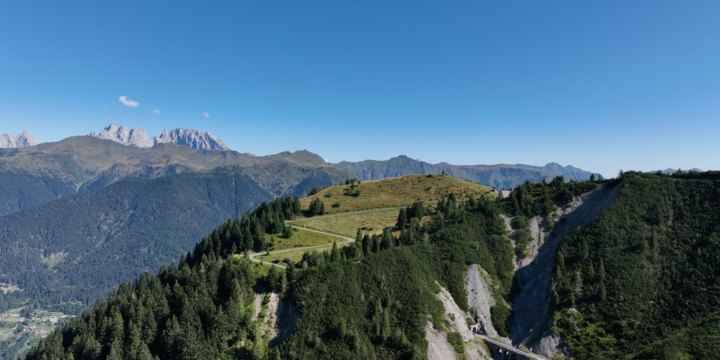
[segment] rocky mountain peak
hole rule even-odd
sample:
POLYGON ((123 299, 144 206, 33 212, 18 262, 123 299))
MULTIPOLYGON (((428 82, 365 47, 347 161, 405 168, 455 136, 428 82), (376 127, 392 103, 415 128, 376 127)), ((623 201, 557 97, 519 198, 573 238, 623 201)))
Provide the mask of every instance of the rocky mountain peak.
POLYGON ((35 136, 26 130, 15 136, 7 134, 0 133, 0 148, 23 148, 38 145, 41 143, 35 136))
POLYGON ((135 127, 131 129, 117 124, 112 124, 108 126, 99 134, 92 132, 87 135, 94 137, 107 140, 111 140, 126 145, 134 145, 138 147, 147 148, 154 146, 156 144, 173 143, 196 149, 211 149, 228 150, 229 148, 225 143, 215 136, 208 132, 204 132, 194 129, 189 129, 177 128, 169 131, 165 129, 159 134, 153 137, 149 137, 146 133, 144 129, 135 127))

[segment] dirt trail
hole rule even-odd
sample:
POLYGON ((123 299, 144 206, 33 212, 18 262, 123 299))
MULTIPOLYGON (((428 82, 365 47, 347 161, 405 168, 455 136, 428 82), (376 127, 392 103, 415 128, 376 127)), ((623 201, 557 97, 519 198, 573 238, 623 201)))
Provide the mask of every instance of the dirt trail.
POLYGON ((511 330, 511 339, 514 346, 524 345, 534 352, 551 358, 560 352, 564 352, 569 355, 557 336, 553 335, 551 330, 552 326, 553 310, 550 306, 550 297, 549 290, 551 286, 555 255, 559 244, 569 232, 588 223, 603 212, 608 206, 612 205, 617 197, 622 186, 620 184, 612 188, 603 185, 589 192, 574 198, 571 204, 556 211, 560 215, 566 215, 567 219, 564 224, 556 223, 555 236, 545 236, 545 230, 538 225, 532 227, 545 241, 539 244, 537 256, 528 264, 517 271, 516 276, 520 290, 513 300, 513 307, 514 315, 510 324, 511 330))
MULTIPOLYGON (((319 233, 336 237, 337 237, 345 241, 337 243, 337 245, 340 245, 356 241, 352 238, 343 236, 327 232, 302 227, 292 226, 294 229, 319 233)), ((301 250, 306 249, 312 249, 317 248, 328 247, 332 245, 316 245, 314 246, 299 247, 275 251, 271 251, 270 254, 301 250)), ((261 256, 267 254, 264 252, 250 254, 249 259, 256 262, 262 262, 264 261, 259 260, 255 259, 255 256, 261 256)), ((265 263, 279 267, 286 268, 286 265, 277 264, 269 262, 264 262, 265 263)))

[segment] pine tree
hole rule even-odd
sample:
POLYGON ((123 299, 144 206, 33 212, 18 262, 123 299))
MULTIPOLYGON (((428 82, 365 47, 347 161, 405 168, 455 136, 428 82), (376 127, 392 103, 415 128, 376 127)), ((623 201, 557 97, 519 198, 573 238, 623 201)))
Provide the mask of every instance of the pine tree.
POLYGON ((365 234, 362 239, 362 248, 365 255, 365 256, 369 256, 373 251, 373 248, 372 248, 370 236, 367 234, 365 234))
POLYGON ((121 340, 116 338, 113 342, 111 346, 110 351, 108 355, 107 360, 123 360, 122 342, 121 340))
MULTIPOLYGON (((287 278, 287 271, 283 272, 282 271, 280 286, 280 295, 281 297, 285 297, 287 290, 288 283, 287 278)), ((292 264, 288 264, 288 268, 292 268, 292 264)))
POLYGON ((279 290, 278 283, 279 277, 278 272, 276 266, 271 266, 268 272, 267 280, 269 284, 271 291, 275 291, 279 290))
POLYGON ((293 202, 293 214, 296 215, 300 214, 302 210, 301 204, 300 200, 296 197, 293 202))
POLYGON ((387 249, 391 248, 395 246, 395 239, 390 228, 385 228, 383 232, 382 241, 382 247, 383 249, 387 249))
POLYGON ((337 262, 341 260, 340 252, 337 246, 336 242, 333 242, 330 259, 331 262, 337 262))
POLYGON ((401 230, 404 230, 407 223, 407 218, 406 211, 405 209, 401 209, 398 216, 397 222, 395 227, 401 230))
POLYGON ((138 360, 153 360, 152 354, 151 353, 148 347, 145 343, 142 343, 139 348, 138 351, 136 358, 138 360))

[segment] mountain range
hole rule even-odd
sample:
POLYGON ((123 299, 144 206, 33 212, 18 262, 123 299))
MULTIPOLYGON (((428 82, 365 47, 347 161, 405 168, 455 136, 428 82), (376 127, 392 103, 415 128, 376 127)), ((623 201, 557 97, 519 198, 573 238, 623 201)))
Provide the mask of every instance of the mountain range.
MULTIPOLYGON (((548 181, 561 174, 543 170, 539 167, 526 167, 505 164, 489 165, 453 165, 445 163, 431 164, 420 160, 412 159, 403 154, 385 161, 369 160, 357 162, 341 162, 333 165, 334 167, 345 170, 360 180, 376 180, 413 174, 440 174, 444 173, 451 176, 505 189, 516 186, 528 180, 535 182, 548 181)), ((587 174, 584 180, 590 177, 591 172, 583 172, 587 174)), ((577 178, 582 177, 579 172, 577 178)))
POLYGON ((588 179, 592 175, 594 174, 596 178, 600 177, 600 173, 592 173, 575 167, 571 165, 564 167, 557 163, 551 162, 542 167, 538 166, 519 164, 515 164, 519 167, 528 168, 532 168, 556 174, 561 175, 566 179, 569 180, 571 179, 580 181, 588 179))
POLYGON ((150 148, 157 144, 172 143, 189 147, 195 149, 210 149, 229 150, 229 148, 224 142, 208 132, 202 132, 198 130, 177 128, 169 131, 164 130, 158 135, 151 137, 147 135, 144 129, 136 127, 132 129, 116 124, 111 124, 98 134, 94 132, 89 133, 88 136, 114 141, 124 145, 133 145, 143 148, 150 148))
MULTIPOLYGON (((208 232, 220 220, 238 217, 261 202, 283 196, 303 196, 315 187, 326 187, 356 177, 364 181, 414 174, 445 174, 473 181, 503 187, 516 186, 528 180, 535 182, 555 178, 557 174, 543 170, 513 165, 483 165, 461 166, 446 164, 435 165, 401 156, 384 161, 344 162, 330 165, 318 155, 305 150, 262 156, 254 156, 230 150, 198 149, 172 143, 158 143, 150 147, 127 146, 116 140, 110 141, 92 136, 78 136, 30 147, 0 150, 0 252, 11 256, 0 256, 0 274, 5 274, 3 281, 15 283, 32 295, 43 291, 84 302, 106 293, 114 284, 132 278, 140 271, 157 267, 179 251, 186 251, 199 236, 208 232), (112 257, 130 259, 141 248, 145 255, 124 261, 127 266, 113 270, 111 276, 104 271, 112 257), (101 281, 93 274, 105 274, 107 281, 101 281), (47 259, 56 259, 47 267, 47 259)), ((117 133, 124 134, 128 128, 116 127, 117 133)))

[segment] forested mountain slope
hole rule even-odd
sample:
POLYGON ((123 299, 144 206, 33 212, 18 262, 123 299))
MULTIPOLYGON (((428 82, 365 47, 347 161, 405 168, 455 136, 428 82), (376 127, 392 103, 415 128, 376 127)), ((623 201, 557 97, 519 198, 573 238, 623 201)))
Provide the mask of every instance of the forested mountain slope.
MULTIPOLYGON (((394 237, 389 227, 377 235, 359 234, 355 242, 330 252, 306 253, 298 263, 286 262, 288 269, 283 275, 271 271, 263 281, 264 285, 291 299, 300 314, 294 333, 278 346, 268 347, 269 338, 260 337, 258 322, 252 317, 247 294, 253 281, 247 271, 251 264, 232 254, 258 245, 267 234, 283 231, 282 218, 298 211, 296 202, 279 201, 262 205, 242 219, 226 222, 204 239, 176 265, 161 269, 157 277, 145 275, 137 282, 125 285, 106 302, 98 302, 96 306, 51 335, 29 354, 28 359, 106 356, 111 359, 187 358, 296 359, 334 358, 343 359, 368 358, 385 359, 426 357, 428 344, 425 338, 428 325, 440 331, 446 330, 445 308, 436 296, 441 286, 447 289, 461 311, 469 311, 468 295, 464 280, 469 264, 477 264, 493 285, 490 291, 495 304, 489 311, 492 323, 501 335, 507 336, 511 311, 504 301, 512 298, 514 261, 521 241, 510 242, 501 212, 516 216, 553 210, 583 192, 598 187, 598 182, 567 182, 558 178, 549 183, 526 183, 512 196, 503 200, 485 195, 477 199, 472 196, 461 202, 452 194, 437 203, 432 222, 422 223, 414 217, 419 208, 411 207, 398 217, 399 237, 394 237), (228 279, 237 279, 238 283, 230 285, 228 279)), ((461 354, 463 345, 453 343, 461 354)))
POLYGON ((242 223, 259 221, 267 230, 275 226, 267 212, 276 205, 260 208, 238 223, 234 221, 224 224, 201 242, 175 266, 163 267, 157 276, 143 275, 137 282, 123 285, 105 301, 101 302, 43 340, 39 347, 29 353, 28 359, 107 357, 111 359, 220 359, 224 358, 261 359, 368 358, 385 359, 426 357, 425 329, 430 319, 437 329, 444 329, 444 307, 434 294, 440 290, 435 281, 448 289, 462 309, 469 309, 463 281, 468 264, 480 263, 495 283, 498 296, 509 293, 512 276, 512 247, 505 235, 504 224, 499 215, 499 205, 488 197, 458 204, 453 196, 440 202, 437 220, 423 226, 416 220, 409 219, 400 238, 385 234, 364 237, 350 246, 327 253, 307 254, 308 261, 290 265, 280 282, 276 273, 265 279, 265 285, 291 299, 301 314, 295 332, 278 347, 267 349, 268 340, 257 334, 258 324, 250 315, 252 310, 247 305, 253 280, 248 273, 249 262, 232 256, 232 249, 243 249, 247 242, 242 223))
POLYGON ((120 180, 147 180, 170 174, 206 171, 219 166, 251 166, 261 162, 291 155, 290 151, 265 157, 256 157, 232 151, 210 150, 198 150, 170 143, 157 145, 151 148, 140 148, 132 146, 125 146, 112 141, 85 136, 79 136, 52 143, 45 143, 31 147, 19 149, 0 149, 0 211, 0 215, 4 214, 60 197, 97 189, 120 180))
POLYGON ((559 246, 553 289, 556 311, 555 330, 565 335, 570 348, 578 359, 702 359, 717 358, 720 351, 720 323, 717 318, 720 307, 720 180, 720 173, 714 172, 665 175, 628 172, 622 176, 622 188, 616 202, 591 223, 569 234, 559 246))
POLYGON ((24 290, 0 296, 0 309, 11 308, 27 299, 41 307, 71 310, 92 303, 96 298, 105 296, 110 289, 148 269, 154 269, 192 247, 195 242, 219 223, 229 218, 234 218, 272 197, 252 180, 238 171, 218 170, 214 172, 172 175, 144 182, 121 181, 97 190, 44 203, 0 217, 0 282, 15 284, 24 290), (79 300, 82 304, 69 304, 79 300))

